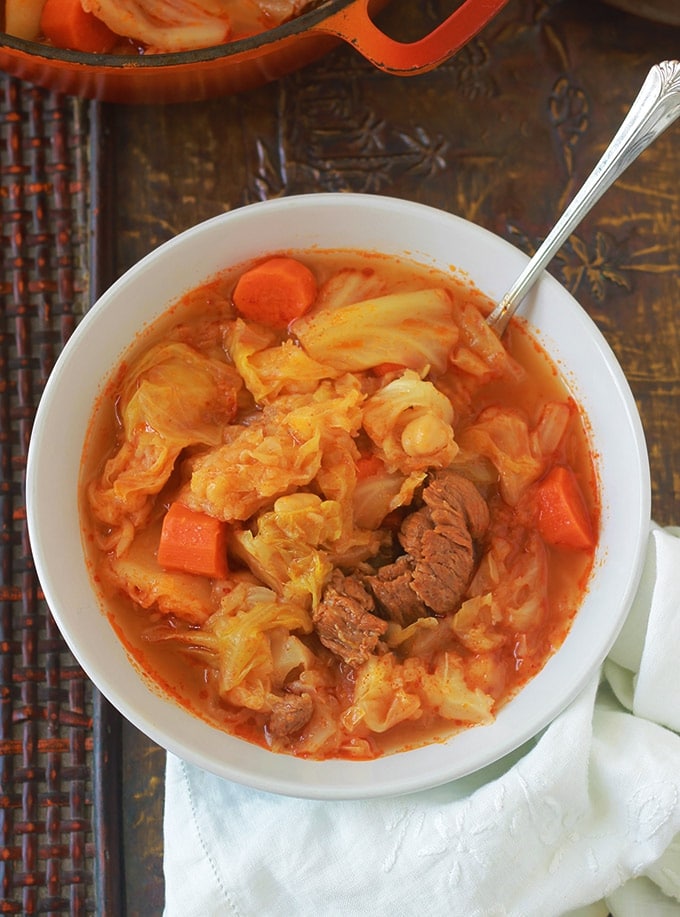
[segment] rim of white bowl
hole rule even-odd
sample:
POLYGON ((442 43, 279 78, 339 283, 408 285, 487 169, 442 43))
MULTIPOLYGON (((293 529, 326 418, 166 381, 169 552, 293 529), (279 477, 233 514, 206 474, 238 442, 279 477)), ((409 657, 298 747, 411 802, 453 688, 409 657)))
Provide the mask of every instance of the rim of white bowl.
MULTIPOLYGON (((523 267, 528 257, 500 237, 455 215, 425 205, 386 196, 333 192, 293 196, 248 205, 202 222, 156 248, 118 279, 84 316, 60 356, 48 380, 37 411, 28 454, 26 500, 29 534, 36 570, 46 601, 71 651, 97 688, 130 722, 168 751, 221 777, 258 789, 280 794, 319 799, 355 799, 408 793, 436 786, 467 775, 502 758, 538 734, 584 689, 613 645, 635 595, 642 571, 650 523, 651 493, 647 452, 642 424, 625 375, 605 339, 577 301, 547 273, 524 303, 523 314, 537 337, 550 351, 563 346, 561 327, 550 332, 551 314, 544 311, 548 298, 570 313, 572 345, 588 349, 584 375, 597 366, 604 372, 598 383, 616 398, 603 408, 601 396, 586 398, 579 379, 566 377, 578 401, 590 416, 599 410, 598 419, 627 450, 615 458, 620 464, 610 496, 626 492, 629 506, 624 521, 619 501, 603 504, 603 531, 611 541, 609 557, 598 555, 589 591, 565 641, 534 679, 501 711, 493 724, 468 729, 443 742, 369 761, 309 761, 270 752, 214 728, 161 694, 133 665, 93 593, 82 552, 77 505, 77 479, 85 432, 99 389, 131 340, 122 318, 134 308, 130 303, 133 286, 159 302, 150 309, 146 325, 191 287, 215 274, 217 267, 240 263, 245 257, 230 258, 230 251, 242 249, 250 227, 258 227, 251 253, 312 247, 315 222, 332 208, 335 239, 347 238, 347 244, 316 240, 318 249, 366 249, 361 240, 379 231, 381 242, 367 247, 419 261, 462 269, 484 293, 498 300, 523 267), (402 242, 411 234, 414 240, 425 227, 445 247, 449 237, 459 244, 443 257, 402 242), (102 334, 109 343, 107 365, 103 366, 94 344, 102 334), (614 597, 615 607, 603 609, 597 605, 600 592, 614 597), (504 262, 504 269, 488 276, 492 256, 504 262), (413 228, 407 234, 396 216, 402 217, 413 228), (64 438, 67 416, 75 432, 64 438), (175 257, 179 250, 189 253, 189 262, 175 257), (65 412, 65 398, 76 399, 65 412)), ((598 473, 609 457, 598 455, 598 473)))

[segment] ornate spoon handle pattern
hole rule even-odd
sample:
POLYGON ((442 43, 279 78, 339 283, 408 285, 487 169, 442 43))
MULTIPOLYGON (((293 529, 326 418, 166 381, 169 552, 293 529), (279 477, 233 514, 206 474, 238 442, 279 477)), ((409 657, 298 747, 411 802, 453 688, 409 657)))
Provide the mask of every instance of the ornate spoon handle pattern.
POLYGON ((576 226, 603 194, 623 172, 680 114, 680 61, 664 61, 651 69, 621 126, 590 175, 515 282, 488 317, 488 322, 499 336, 503 334, 511 318, 536 280, 576 226))

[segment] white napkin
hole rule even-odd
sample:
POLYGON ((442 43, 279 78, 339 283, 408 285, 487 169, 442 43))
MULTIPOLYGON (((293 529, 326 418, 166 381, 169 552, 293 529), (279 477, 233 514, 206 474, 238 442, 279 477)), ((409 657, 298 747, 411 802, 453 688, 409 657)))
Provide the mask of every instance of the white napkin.
POLYGON ((637 917, 680 915, 680 591, 680 530, 652 527, 646 566, 635 604, 601 675, 538 738, 488 769, 439 788, 396 798, 361 801, 320 802, 271 795, 223 781, 168 754, 164 827, 165 917, 366 917, 547 917, 551 915, 637 917))

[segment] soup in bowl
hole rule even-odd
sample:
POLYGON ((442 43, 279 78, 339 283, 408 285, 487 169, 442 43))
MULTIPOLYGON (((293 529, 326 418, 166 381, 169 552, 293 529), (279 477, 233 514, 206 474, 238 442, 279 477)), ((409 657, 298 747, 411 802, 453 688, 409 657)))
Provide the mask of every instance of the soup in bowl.
POLYGON ((39 409, 29 456, 28 499, 31 539, 44 593, 69 644, 89 675, 118 709, 159 744, 219 775, 274 792, 325 798, 361 797, 412 791, 461 776, 499 758, 541 730, 591 679, 619 631, 637 586, 649 522, 649 483, 643 432, 623 373, 598 331, 575 301, 547 274, 501 342, 484 318, 527 259, 506 243, 466 221, 420 205, 375 196, 319 194, 252 205, 199 225, 159 248, 119 280, 86 315, 56 366, 39 409))

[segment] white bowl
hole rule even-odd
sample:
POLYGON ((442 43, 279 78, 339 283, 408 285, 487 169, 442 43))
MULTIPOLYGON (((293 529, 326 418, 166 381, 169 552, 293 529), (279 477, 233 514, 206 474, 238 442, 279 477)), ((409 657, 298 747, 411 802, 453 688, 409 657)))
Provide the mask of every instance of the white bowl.
POLYGON ((607 654, 622 625, 639 583, 650 518, 649 470, 643 432, 632 394, 616 358, 590 318, 566 290, 547 273, 528 297, 522 314, 559 367, 589 420, 602 500, 601 536, 588 592, 564 643, 530 683, 501 711, 493 724, 465 730, 447 741, 369 761, 309 761, 267 751, 217 730, 154 690, 131 662, 97 601, 84 559, 78 513, 77 493, 81 452, 94 404, 105 380, 139 329, 155 319, 179 296, 226 267, 275 250, 313 247, 376 250, 463 272, 488 296, 499 299, 526 263, 526 256, 489 232, 455 216, 421 205, 379 196, 347 194, 318 194, 284 198, 251 205, 206 221, 159 247, 120 278, 85 316, 55 366, 39 406, 28 456, 27 506, 30 537, 37 571, 50 609, 74 655, 97 687, 133 724, 166 749, 224 778, 276 793, 323 799, 360 798, 400 794, 435 786, 474 771, 500 758, 539 732, 585 687, 607 654))

